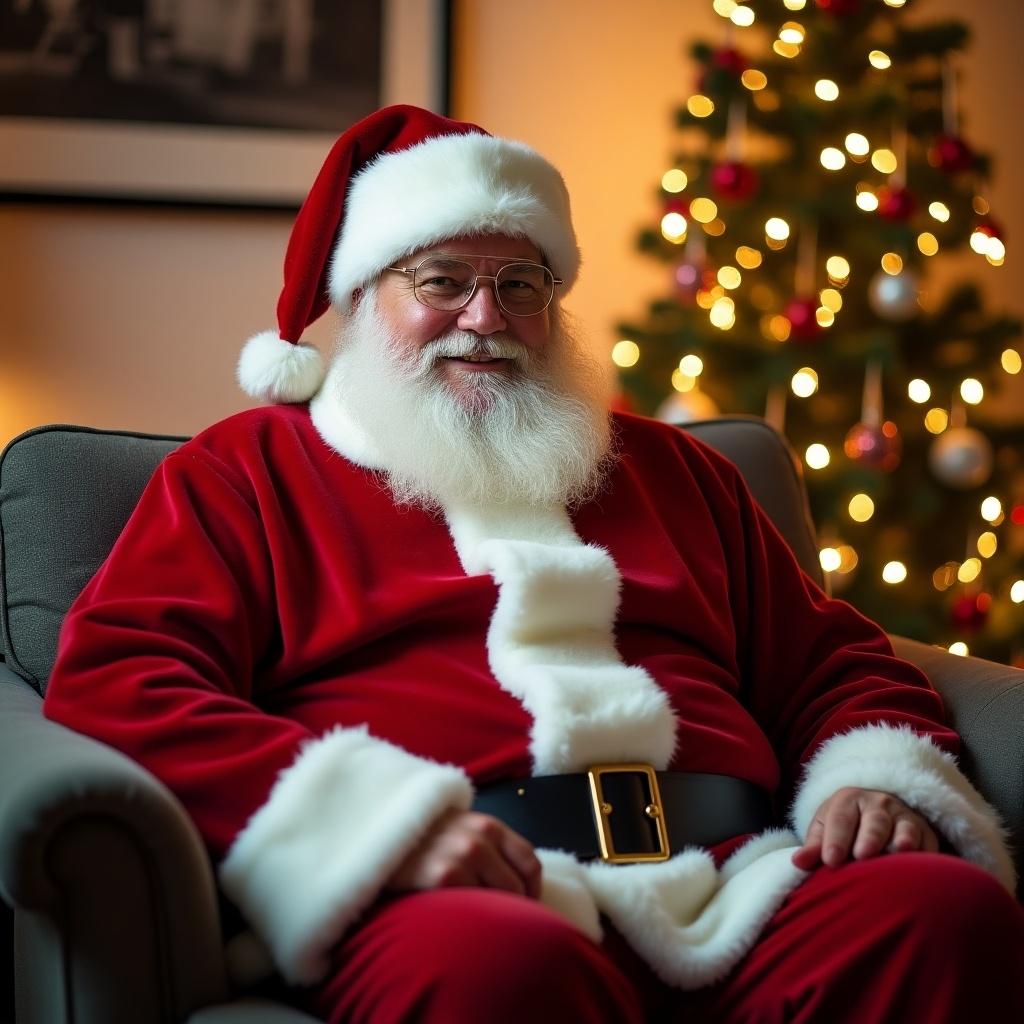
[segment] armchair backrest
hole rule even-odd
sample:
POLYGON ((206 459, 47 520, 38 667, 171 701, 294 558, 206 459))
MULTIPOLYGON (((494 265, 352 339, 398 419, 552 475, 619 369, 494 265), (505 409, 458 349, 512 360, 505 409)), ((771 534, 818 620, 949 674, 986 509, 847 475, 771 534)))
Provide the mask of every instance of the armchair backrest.
POLYGON ((158 463, 185 438, 57 425, 37 428, 14 438, 0 456, 0 630, 7 664, 42 693, 54 662, 60 625, 71 603, 106 558, 158 463))
MULTIPOLYGON (((34 429, 12 440, 0 457, 0 630, 7 665, 43 693, 55 659, 59 627, 71 603, 105 559, 158 463, 186 438, 58 425, 34 429)), ((756 497, 792 547, 803 569, 820 583, 821 575, 805 491, 790 449, 780 435, 760 419, 733 417, 688 424, 685 428, 730 458, 740 469, 756 497)))
POLYGON ((803 571, 820 586, 827 587, 820 563, 816 535, 800 465, 785 438, 764 420, 747 416, 723 416, 715 419, 688 423, 683 428, 731 460, 740 471, 752 494, 790 546, 803 571))

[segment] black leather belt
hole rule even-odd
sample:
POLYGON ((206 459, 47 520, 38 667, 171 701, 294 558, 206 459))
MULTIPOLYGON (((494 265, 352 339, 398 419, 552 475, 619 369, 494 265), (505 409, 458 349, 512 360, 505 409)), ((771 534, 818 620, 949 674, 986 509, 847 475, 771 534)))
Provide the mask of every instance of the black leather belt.
POLYGON ((586 772, 512 780, 483 787, 477 794, 472 809, 497 817, 536 846, 569 851, 582 860, 601 859, 615 864, 663 860, 689 846, 709 847, 733 837, 762 831, 774 824, 770 794, 746 780, 718 774, 661 772, 645 764, 596 765, 586 772))

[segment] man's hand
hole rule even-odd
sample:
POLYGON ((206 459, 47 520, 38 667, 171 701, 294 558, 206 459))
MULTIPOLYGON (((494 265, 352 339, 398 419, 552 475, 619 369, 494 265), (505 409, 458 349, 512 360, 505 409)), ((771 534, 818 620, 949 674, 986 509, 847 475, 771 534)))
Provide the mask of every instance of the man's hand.
POLYGON ((496 818, 480 813, 452 810, 441 817, 391 877, 385 888, 394 891, 419 890, 463 886, 499 889, 536 898, 540 893, 541 865, 530 843, 496 818))
POLYGON ((886 852, 926 851, 935 853, 939 847, 938 838, 926 819, 892 795, 884 792, 848 787, 839 790, 820 805, 809 828, 803 847, 792 856, 793 863, 801 869, 810 870, 822 863, 835 868, 851 856, 859 861, 886 852))

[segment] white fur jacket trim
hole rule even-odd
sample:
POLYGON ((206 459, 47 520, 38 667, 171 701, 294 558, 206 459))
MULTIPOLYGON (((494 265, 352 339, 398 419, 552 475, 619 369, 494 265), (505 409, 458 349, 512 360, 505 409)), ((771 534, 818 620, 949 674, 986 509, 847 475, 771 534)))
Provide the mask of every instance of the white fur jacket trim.
POLYGON ((415 756, 358 728, 338 728, 305 745, 294 763, 280 774, 267 800, 236 838, 218 872, 224 890, 270 948, 276 966, 289 983, 308 984, 324 976, 328 966, 327 953, 361 912, 376 898, 382 886, 435 820, 449 808, 468 809, 472 801, 472 786, 461 769, 415 756))
POLYGON ((621 578, 607 550, 581 542, 563 508, 498 507, 477 509, 448 507, 448 522, 466 573, 491 573, 500 590, 487 639, 490 667, 500 685, 520 700, 532 716, 531 747, 534 774, 540 775, 579 771, 594 763, 644 761, 662 770, 671 759, 675 744, 675 717, 664 692, 644 669, 624 665, 615 647, 614 634, 621 578))
POLYGON ((840 788, 851 786, 889 792, 920 813, 940 832, 962 858, 991 872, 1013 893, 1015 885, 1015 869, 1007 849, 1005 832, 995 811, 960 772, 952 756, 936 747, 928 737, 920 736, 908 728, 878 724, 864 726, 836 736, 822 745, 808 764, 792 807, 791 822, 798 835, 805 836, 818 806, 840 788))

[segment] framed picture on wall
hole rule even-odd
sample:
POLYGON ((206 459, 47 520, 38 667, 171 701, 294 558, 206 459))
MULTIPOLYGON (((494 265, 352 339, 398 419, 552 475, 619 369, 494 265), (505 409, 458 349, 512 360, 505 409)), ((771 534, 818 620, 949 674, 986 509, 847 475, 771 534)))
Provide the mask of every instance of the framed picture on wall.
POLYGON ((333 139, 359 118, 388 103, 407 102, 446 112, 448 83, 449 0, 143 0, 0 0, 0 194, 10 197, 58 197, 290 207, 300 204, 333 139))

